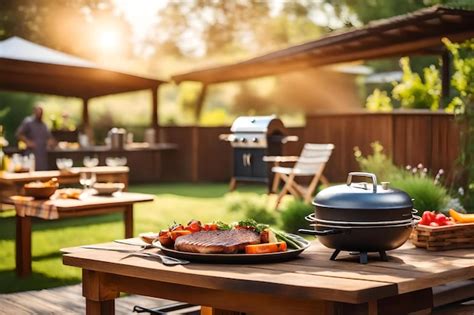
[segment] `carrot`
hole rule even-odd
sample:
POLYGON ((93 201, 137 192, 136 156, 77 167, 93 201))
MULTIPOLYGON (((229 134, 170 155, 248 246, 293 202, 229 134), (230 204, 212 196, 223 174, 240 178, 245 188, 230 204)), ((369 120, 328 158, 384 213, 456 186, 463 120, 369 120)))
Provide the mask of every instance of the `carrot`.
POLYGON ((191 234, 192 232, 188 230, 175 230, 170 232, 171 239, 174 241, 175 240, 179 237, 185 235, 191 234))
POLYGON ((458 212, 453 209, 449 209, 449 214, 456 222, 463 223, 474 223, 474 214, 463 214, 458 212))
POLYGON ((287 246, 286 242, 276 242, 274 243, 267 243, 252 245, 247 245, 245 248, 245 253, 248 254, 258 254, 269 253, 286 251, 287 250, 287 246))

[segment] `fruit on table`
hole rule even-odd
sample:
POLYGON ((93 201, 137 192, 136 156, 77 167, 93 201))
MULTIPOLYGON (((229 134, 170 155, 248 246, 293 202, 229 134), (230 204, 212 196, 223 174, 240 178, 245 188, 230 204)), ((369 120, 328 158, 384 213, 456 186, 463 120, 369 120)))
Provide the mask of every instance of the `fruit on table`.
POLYGON ((452 225, 455 223, 451 220, 442 213, 437 213, 434 211, 425 211, 422 216, 422 218, 419 223, 419 225, 423 225, 436 227, 441 226, 452 225))
POLYGON ((463 223, 474 223, 474 214, 463 214, 458 212, 453 209, 451 209, 449 210, 449 214, 456 222, 463 223))
POLYGON ((271 243, 267 243, 252 245, 247 245, 245 248, 245 253, 248 254, 261 254, 265 253, 282 252, 287 250, 287 246, 286 242, 282 241, 280 242, 271 243))

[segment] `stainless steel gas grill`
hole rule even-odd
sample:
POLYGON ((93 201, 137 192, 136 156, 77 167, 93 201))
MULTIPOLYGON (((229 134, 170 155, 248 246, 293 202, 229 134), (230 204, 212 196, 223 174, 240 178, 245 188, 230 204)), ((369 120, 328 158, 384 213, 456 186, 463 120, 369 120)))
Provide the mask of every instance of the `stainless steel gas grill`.
POLYGON ((230 190, 235 189, 237 182, 258 182, 267 183, 270 187, 272 180, 271 165, 263 161, 263 156, 276 155, 282 155, 283 144, 289 141, 296 141, 299 139, 295 136, 287 136, 287 130, 281 120, 274 115, 270 116, 241 116, 234 121, 231 127, 232 134, 224 134, 220 135, 220 139, 229 142, 233 149, 233 175, 230 184, 230 190))

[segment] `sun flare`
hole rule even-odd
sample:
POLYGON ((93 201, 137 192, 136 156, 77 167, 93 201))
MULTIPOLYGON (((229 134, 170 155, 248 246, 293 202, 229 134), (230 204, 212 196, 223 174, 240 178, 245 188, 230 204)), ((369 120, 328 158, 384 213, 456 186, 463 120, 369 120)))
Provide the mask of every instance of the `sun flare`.
POLYGON ((112 29, 103 29, 105 30, 101 30, 98 34, 97 42, 100 49, 105 52, 110 52, 115 51, 119 49, 121 45, 121 37, 118 31, 116 31, 112 29))

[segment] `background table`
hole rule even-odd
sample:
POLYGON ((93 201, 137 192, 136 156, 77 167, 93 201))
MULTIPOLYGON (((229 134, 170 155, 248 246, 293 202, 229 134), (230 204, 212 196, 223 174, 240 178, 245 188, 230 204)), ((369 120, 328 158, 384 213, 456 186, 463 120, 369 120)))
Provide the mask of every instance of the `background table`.
POLYGON ((125 253, 75 248, 64 249, 63 264, 83 268, 83 294, 86 298, 87 314, 114 314, 114 299, 122 292, 151 296, 203 305, 204 314, 232 314, 238 312, 269 314, 400 314, 431 309, 433 302, 432 287, 474 277, 474 252, 470 250, 456 250, 445 252, 431 253, 408 244, 399 249, 388 252, 389 262, 384 262, 370 256, 368 265, 357 264, 358 258, 343 254, 341 260, 329 261, 332 251, 315 242, 302 254, 302 258, 283 263, 246 265, 192 264, 170 267, 165 266, 153 259, 138 257, 125 258, 125 253))
POLYGON ((127 190, 129 173, 129 168, 125 166, 120 167, 98 166, 100 167, 86 168, 84 167, 72 168, 70 172, 61 172, 57 170, 18 173, 0 172, 0 201, 4 201, 10 196, 23 194, 23 184, 34 181, 46 181, 54 177, 58 178, 59 184, 79 184, 79 174, 82 172, 92 172, 96 174, 98 182, 117 182, 124 183, 126 187, 125 190, 127 190))
MULTIPOLYGON (((124 216, 125 232, 125 238, 133 237, 133 206, 135 203, 152 201, 155 198, 151 195, 146 194, 130 193, 125 192, 111 197, 106 197, 92 196, 83 200, 65 199, 54 200, 54 204, 58 212, 58 219, 74 217, 99 215, 119 212, 123 212, 124 216)), ((31 274, 31 216, 22 216, 16 215, 16 271, 18 276, 23 277, 31 274)))

